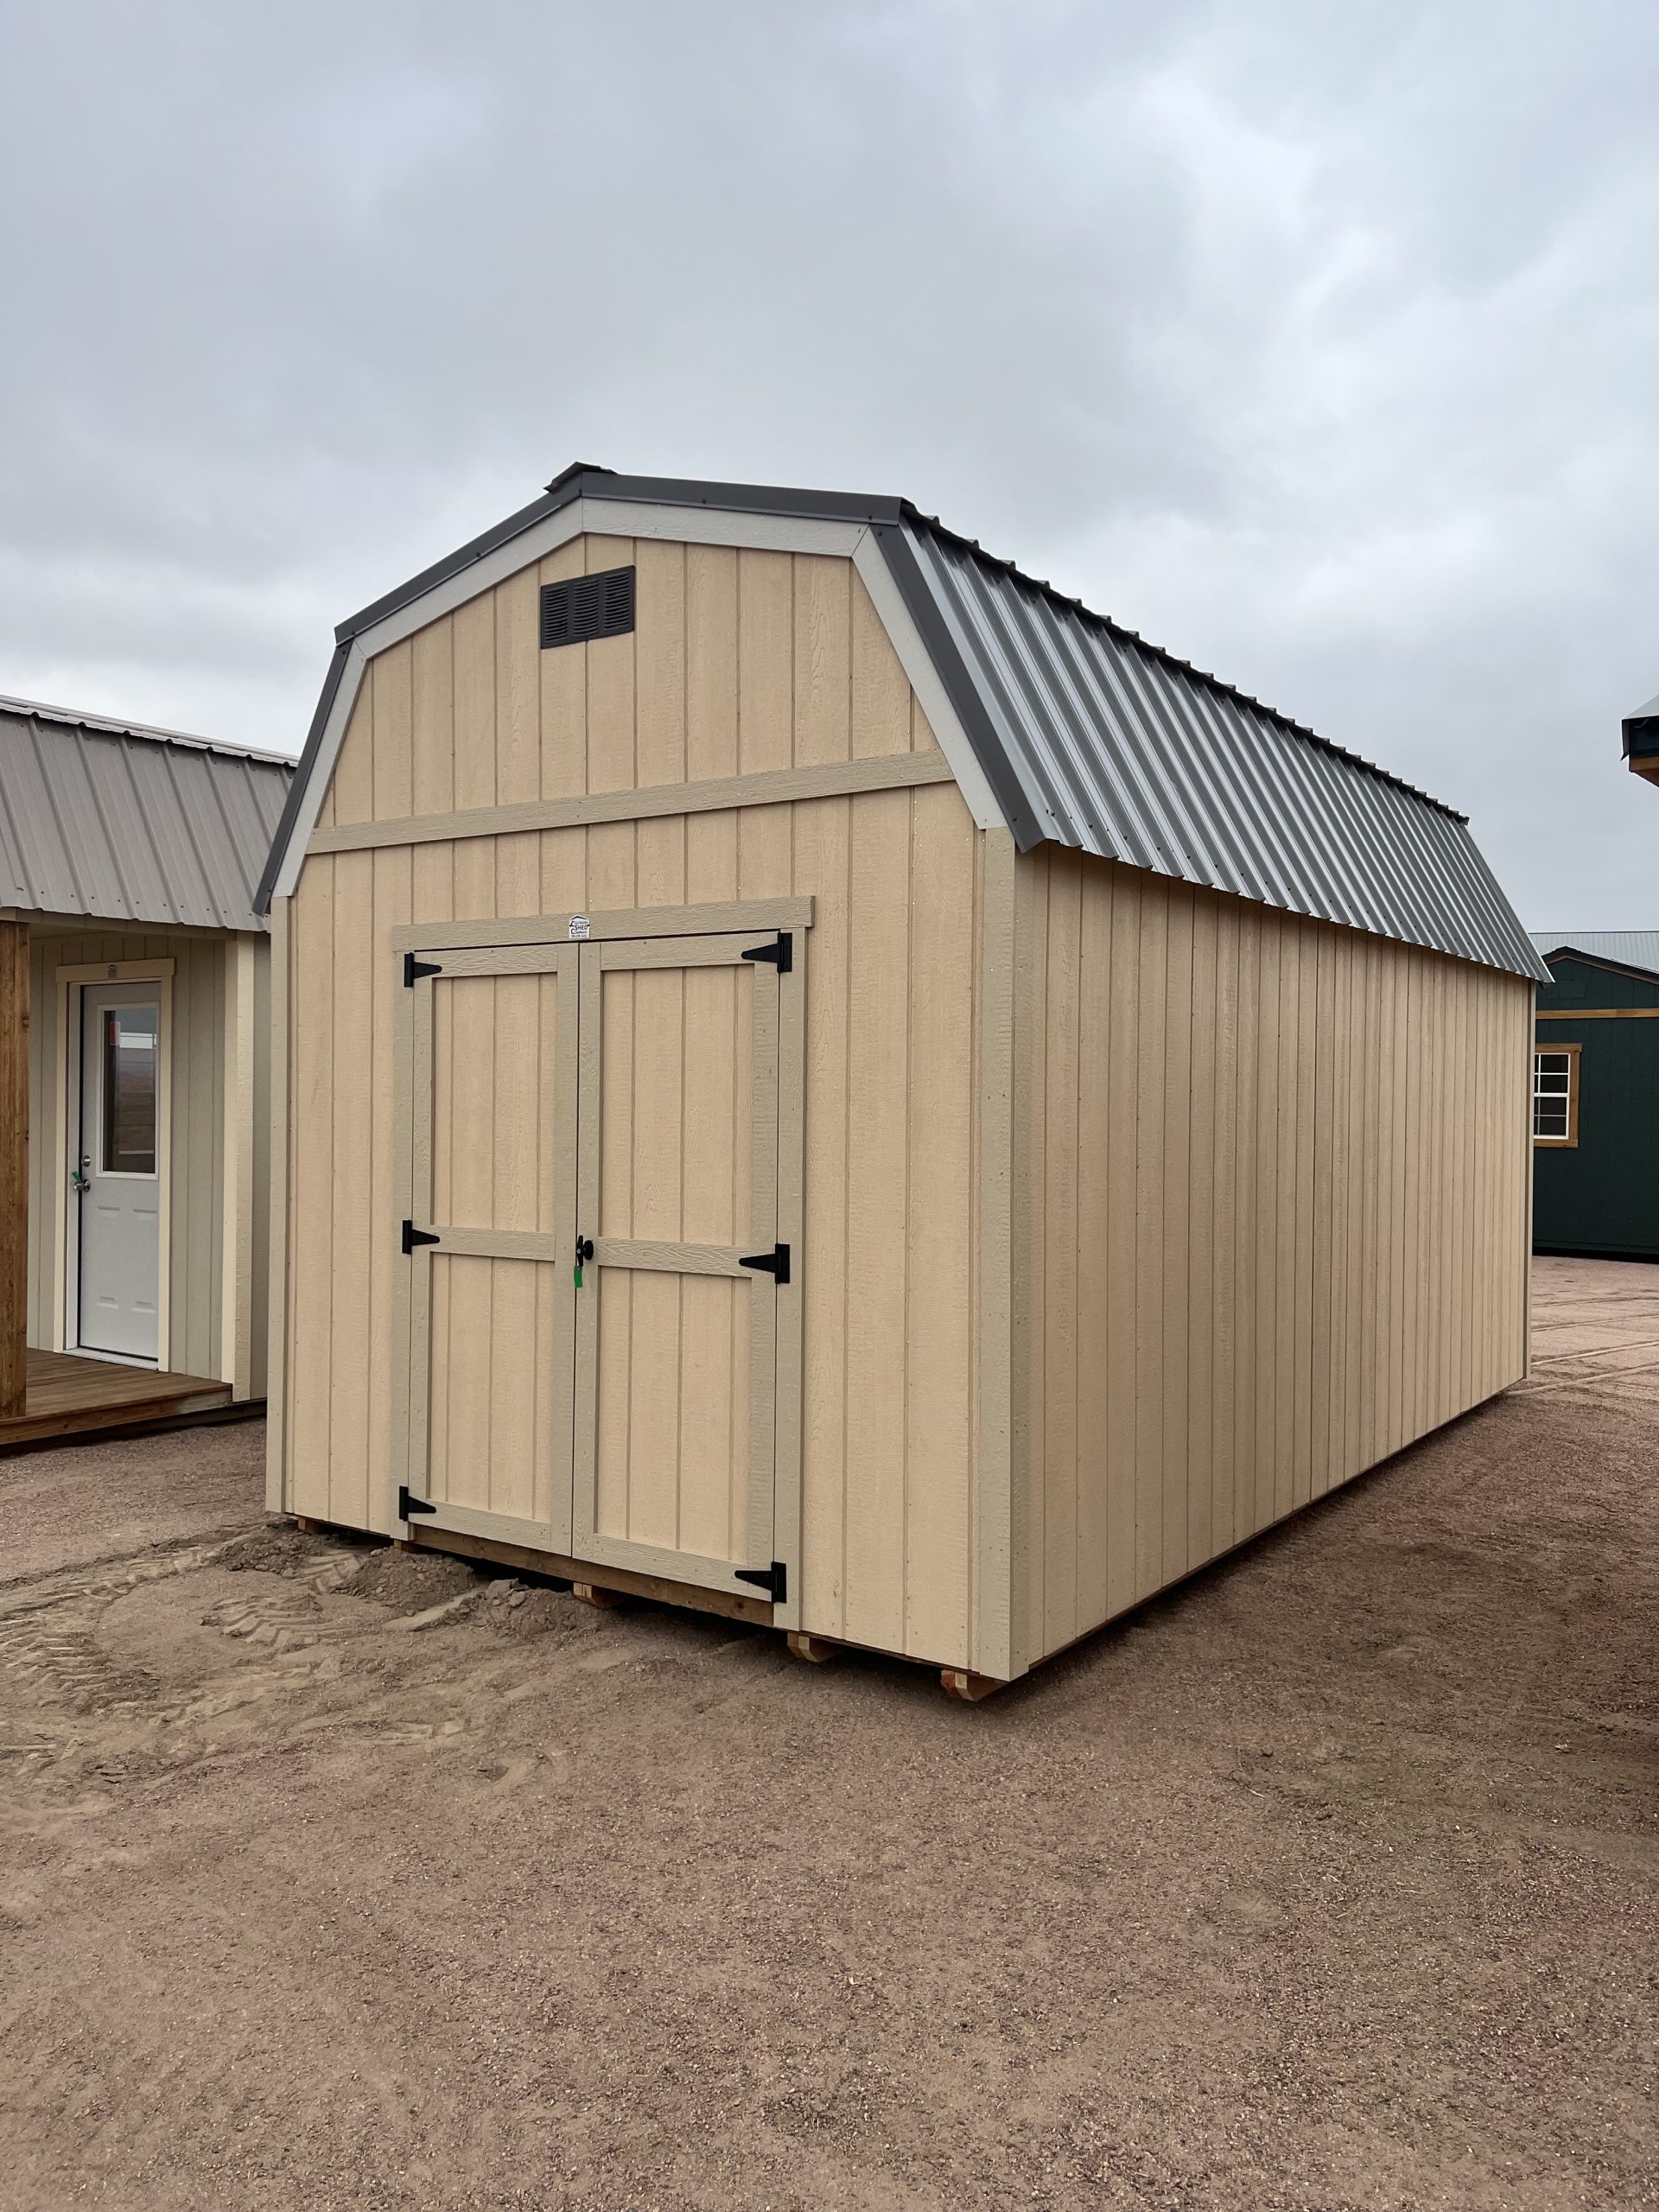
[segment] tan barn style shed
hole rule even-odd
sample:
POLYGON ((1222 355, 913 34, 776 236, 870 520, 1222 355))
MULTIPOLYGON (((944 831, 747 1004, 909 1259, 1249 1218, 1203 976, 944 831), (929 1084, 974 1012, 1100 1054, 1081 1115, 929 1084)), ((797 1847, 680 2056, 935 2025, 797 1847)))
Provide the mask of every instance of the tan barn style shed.
POLYGON ((1007 1679, 1522 1376, 1527 1364, 1529 1056, 1536 956, 1458 815, 959 539, 900 500, 614 475, 578 464, 537 501, 345 624, 270 863, 278 1065, 270 1503, 295 1515, 771 1622, 807 1651, 842 1641, 930 1662, 963 1694, 1007 1679))

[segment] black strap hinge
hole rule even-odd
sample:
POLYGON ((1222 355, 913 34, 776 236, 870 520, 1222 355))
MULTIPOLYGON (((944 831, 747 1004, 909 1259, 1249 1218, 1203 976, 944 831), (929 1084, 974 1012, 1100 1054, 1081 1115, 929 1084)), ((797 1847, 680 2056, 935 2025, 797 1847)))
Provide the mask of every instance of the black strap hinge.
POLYGON ((754 1586, 764 1591, 774 1605, 785 1604, 787 1599, 787 1567, 785 1562, 774 1560, 766 1568, 734 1570, 735 1578, 754 1586))
POLYGON ((422 962, 413 951, 405 952, 404 965, 404 981, 405 988, 412 988, 419 978, 440 975, 442 971, 440 963, 422 962))
POLYGON ((402 1251, 406 1255, 410 1255, 417 1247, 438 1244, 441 1240, 436 1233, 423 1231, 416 1228, 411 1220, 404 1219, 402 1227, 402 1251))
POLYGON ((437 1509, 435 1504, 412 1495, 407 1485, 400 1485, 397 1500, 397 1515, 400 1519, 406 1521, 415 1516, 435 1514, 437 1509))
POLYGON ((741 957, 745 960, 773 964, 780 976, 792 972, 792 933, 780 931, 772 944, 744 949, 741 957))
POLYGON ((771 1253, 740 1256, 739 1264, 744 1268, 772 1274, 779 1286, 786 1286, 790 1281, 791 1248, 787 1243, 778 1243, 771 1253))

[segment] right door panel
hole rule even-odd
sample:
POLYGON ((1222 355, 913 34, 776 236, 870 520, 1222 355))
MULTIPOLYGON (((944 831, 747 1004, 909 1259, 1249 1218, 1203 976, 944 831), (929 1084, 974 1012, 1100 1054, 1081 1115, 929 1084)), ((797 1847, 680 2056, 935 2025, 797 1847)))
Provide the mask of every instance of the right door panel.
POLYGON ((574 1549, 578 1556, 753 1596, 757 1589, 739 1570, 767 1569, 773 1557, 778 1299, 775 1274, 744 1261, 777 1256, 779 1135, 779 968, 766 957, 772 932, 677 939, 610 940, 582 949, 578 1230, 595 1242, 578 1297, 574 1549))

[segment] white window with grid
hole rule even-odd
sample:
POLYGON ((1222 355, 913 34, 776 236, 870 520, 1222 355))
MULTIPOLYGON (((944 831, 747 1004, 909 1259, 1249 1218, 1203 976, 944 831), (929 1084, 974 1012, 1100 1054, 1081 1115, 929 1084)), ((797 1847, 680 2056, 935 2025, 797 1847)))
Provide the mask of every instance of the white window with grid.
POLYGON ((1533 1132, 1535 1141, 1566 1144, 1573 1141, 1576 1133, 1573 1090, 1578 1054, 1568 1051, 1535 1050, 1533 1102, 1533 1132))

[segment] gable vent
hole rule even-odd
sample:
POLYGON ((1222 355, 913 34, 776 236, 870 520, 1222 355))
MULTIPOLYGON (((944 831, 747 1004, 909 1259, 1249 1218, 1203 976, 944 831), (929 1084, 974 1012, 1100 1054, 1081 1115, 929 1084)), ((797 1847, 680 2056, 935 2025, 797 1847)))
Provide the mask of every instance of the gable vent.
POLYGON ((540 593, 540 642, 543 649, 624 635, 635 628, 635 567, 630 566, 545 585, 540 593))

